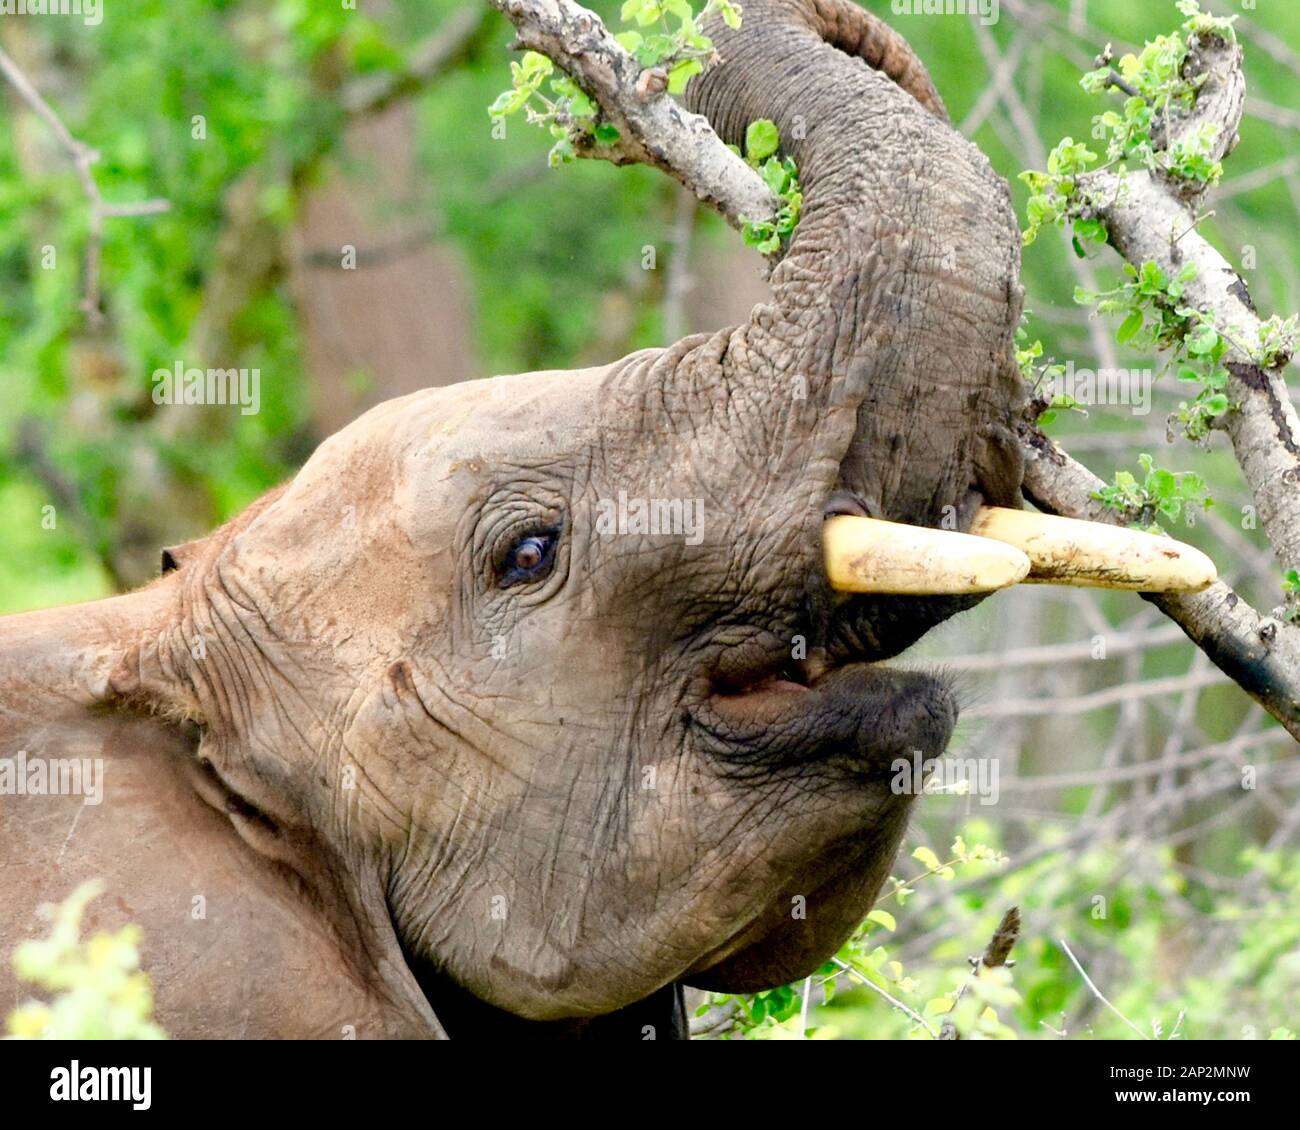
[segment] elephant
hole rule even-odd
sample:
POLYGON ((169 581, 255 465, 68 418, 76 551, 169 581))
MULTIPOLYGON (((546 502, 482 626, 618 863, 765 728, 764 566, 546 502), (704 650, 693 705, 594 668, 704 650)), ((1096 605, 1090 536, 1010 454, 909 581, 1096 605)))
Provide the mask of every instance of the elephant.
POLYGON ((295 476, 208 536, 164 551, 162 576, 128 595, 0 619, 0 753, 102 764, 103 804, 72 796, 3 796, 0 951, 33 932, 35 907, 98 875, 108 892, 89 911, 95 928, 140 923, 161 1026, 178 1037, 677 1038, 686 1034, 681 987, 746 993, 801 979, 823 964, 866 915, 889 871, 915 799, 889 785, 895 758, 942 755, 959 709, 944 676, 885 664, 938 624, 1004 584, 965 575, 973 547, 1005 544, 969 532, 984 513, 1022 508, 1016 422, 1025 398, 1012 344, 1021 314, 1018 230, 1007 185, 953 127, 925 70, 900 36, 849 0, 746 0, 741 27, 714 29, 719 59, 689 84, 686 101, 731 143, 757 118, 773 119, 802 179, 803 215, 771 274, 772 297, 743 324, 587 369, 503 375, 415 393, 380 405, 324 441, 295 476), (937 546, 919 584, 857 584, 858 572, 910 530, 937 546), (829 523, 846 532, 834 584, 824 541, 829 523))

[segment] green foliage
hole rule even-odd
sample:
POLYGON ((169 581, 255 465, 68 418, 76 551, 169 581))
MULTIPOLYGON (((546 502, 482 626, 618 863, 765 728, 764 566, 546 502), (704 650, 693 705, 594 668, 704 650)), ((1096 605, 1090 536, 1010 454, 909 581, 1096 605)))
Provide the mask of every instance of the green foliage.
POLYGON ((225 519, 286 476, 299 454, 292 443, 306 420, 299 329, 287 293, 261 288, 232 320, 232 345, 265 373, 260 412, 198 446, 167 443, 157 432, 149 374, 182 358, 189 364, 236 364, 235 357, 201 358, 186 346, 206 296, 232 183, 255 171, 261 177, 261 213, 280 228, 292 221, 299 178, 314 157, 332 149, 342 122, 336 101, 312 86, 311 75, 326 66, 376 67, 385 57, 379 25, 358 13, 297 0, 278 0, 235 18, 230 5, 198 0, 142 0, 92 29, 75 20, 23 21, 37 56, 52 59, 76 79, 32 73, 73 134, 102 154, 92 170, 105 199, 114 203, 162 197, 172 204, 165 215, 105 221, 101 274, 108 333, 92 333, 81 310, 88 207, 71 166, 57 152, 35 170, 28 168, 20 137, 49 145, 46 127, 20 110, 0 133, 0 276, 6 298, 0 316, 0 518, 8 539, 30 546, 22 578, 0 590, 5 609, 107 594, 110 581, 95 556, 121 537, 118 521, 123 492, 153 459, 180 478, 210 485, 212 523, 225 519), (20 425, 35 421, 48 439, 47 461, 77 496, 85 513, 80 526, 61 508, 58 527, 44 530, 24 461, 15 454, 20 425), (65 561, 72 545, 83 558, 75 571, 65 561), (206 137, 193 136, 200 116, 206 137))
POLYGON ((698 24, 710 15, 718 14, 729 28, 738 28, 741 23, 741 8, 727 0, 708 0, 697 17, 689 0, 626 0, 619 12, 624 23, 633 22, 640 28, 658 27, 653 31, 626 30, 615 37, 643 68, 658 67, 667 70, 669 93, 682 94, 689 79, 702 71, 704 64, 715 55, 712 40, 698 31, 698 24))
MULTIPOLYGON (((1026 383, 1034 394, 1041 394, 1043 386, 1061 377, 1065 370, 1065 366, 1050 359, 1040 364, 1045 350, 1040 338, 1029 344, 1026 328, 1020 326, 1016 334, 1015 361, 1026 383)), ((1045 429, 1056 420, 1061 410, 1069 410, 1086 417, 1088 413, 1075 398, 1065 393, 1056 392, 1045 399, 1045 407, 1037 414, 1036 423, 1045 429)))
POLYGON ((1294 314, 1285 318, 1279 315, 1274 315, 1261 323, 1259 331, 1259 348, 1256 362, 1264 369, 1280 368, 1288 364, 1295 351, 1300 330, 1300 315, 1294 314))
POLYGON ((777 214, 772 221, 757 221, 744 219, 742 232, 744 241, 766 255, 775 254, 792 233, 801 215, 802 197, 795 162, 790 158, 781 159, 778 155, 780 143, 779 130, 773 121, 760 119, 750 123, 746 131, 744 158, 760 175, 778 200, 777 214))
POLYGON ((1203 478, 1194 472, 1173 472, 1154 466, 1151 456, 1144 453, 1139 456, 1139 464, 1145 475, 1141 485, 1130 471, 1116 471, 1112 484, 1093 492, 1093 497, 1101 501, 1110 509, 1130 519, 1130 524, 1155 532, 1163 532, 1157 520, 1162 518, 1175 523, 1187 508, 1208 509, 1214 504, 1203 478))
POLYGON ((1127 1020, 1155 1039, 1295 1039, 1297 1002, 1300 998, 1300 853, 1245 849, 1235 859, 1236 882, 1210 888, 1183 874, 1173 849, 1119 840, 1084 848, 1062 829, 1048 825, 1018 859, 1006 859, 986 821, 971 820, 962 833, 993 856, 977 867, 950 862, 955 877, 944 880, 942 861, 928 861, 924 904, 900 913, 887 941, 865 929, 857 934, 859 954, 852 975, 838 965, 817 972, 812 982, 837 991, 810 1008, 806 1030, 802 1024, 802 984, 740 1000, 735 1026, 725 1038, 898 1039, 932 1037, 916 1019, 860 983, 861 972, 937 1030, 948 1019, 964 1038, 1136 1039, 1129 1025, 1096 1000, 1059 943, 1064 939, 1089 975, 1127 1020), (973 976, 968 959, 982 953, 1007 906, 1019 905, 1024 926, 1012 954, 1014 969, 981 969, 973 976), (1188 962, 1189 945, 1207 930, 1216 938, 1211 965, 1188 962), (905 946, 912 955, 905 972, 891 952, 905 946))
MULTIPOLYGON (((901 908, 921 884, 953 883, 960 869, 963 875, 978 877, 1006 864, 1006 856, 979 842, 970 847, 960 834, 954 841, 945 862, 929 847, 917 847, 912 856, 924 870, 906 879, 891 877, 875 908, 831 960, 805 982, 750 995, 712 994, 697 1011, 697 1016, 734 1001, 737 1006, 729 1038, 758 1039, 822 1038, 815 1025, 804 1028, 802 1019, 804 994, 814 990, 823 1002, 830 1002, 844 985, 872 984, 906 1006, 912 1001, 910 1037, 930 1035, 917 1015, 938 1016, 950 1012, 957 1000, 956 991, 923 998, 927 984, 909 975, 885 938, 899 929, 896 916, 881 905, 892 901, 901 908)), ((998 1020, 996 1008, 1014 1005, 1019 999, 1002 971, 984 970, 995 976, 975 978, 981 985, 972 992, 960 1015, 966 1038, 1002 1038, 1012 1033, 998 1020)))
MULTIPOLYGON (((645 28, 658 24, 660 30, 650 33, 630 29, 617 34, 617 41, 645 68, 665 68, 669 94, 678 94, 715 54, 711 39, 698 31, 698 22, 716 12, 732 29, 740 26, 741 8, 727 0, 709 0, 697 18, 688 0, 626 0, 621 9, 621 19, 645 28)), ((578 156, 577 144, 587 137, 608 145, 620 137, 617 128, 601 120, 601 109, 566 76, 550 79, 554 100, 542 93, 542 87, 555 68, 550 58, 528 51, 521 62, 512 63, 512 88, 499 94, 487 111, 496 120, 524 110, 528 122, 547 128, 555 140, 548 159, 553 168, 578 156)), ((744 158, 760 175, 779 203, 773 220, 742 219, 743 240, 767 256, 778 252, 798 222, 803 200, 795 161, 778 157, 780 141, 776 123, 763 119, 750 123, 746 133, 744 158)))
POLYGON ((1176 369, 1178 379, 1199 386, 1195 399, 1180 404, 1177 418, 1189 440, 1204 440, 1215 420, 1231 407, 1226 391, 1229 375, 1222 362, 1229 346, 1229 339, 1202 310, 1182 303, 1185 286, 1197 276, 1191 264, 1171 280, 1155 262, 1146 261, 1139 268, 1125 262, 1122 268, 1123 280, 1111 290, 1095 292, 1076 287, 1075 302, 1086 305, 1095 304, 1098 312, 1124 315, 1115 335, 1120 344, 1171 351, 1168 367, 1176 369))
POLYGON ((166 1033, 152 1020, 153 994, 150 979, 139 968, 140 928, 131 924, 112 934, 101 932, 81 940, 81 918, 88 903, 103 892, 101 883, 84 883, 59 906, 42 908, 51 914, 54 923, 48 938, 21 943, 12 956, 16 977, 54 996, 48 1003, 31 999, 8 1015, 9 1036, 21 1039, 166 1039, 166 1033))
POLYGON ((1180 31, 1150 39, 1139 54, 1124 54, 1114 66, 1107 52, 1101 66, 1083 75, 1079 85, 1091 95, 1115 90, 1127 94, 1121 111, 1107 110, 1098 119, 1107 132, 1106 163, 1093 167, 1098 158, 1086 145, 1066 137, 1049 154, 1046 172, 1027 170, 1019 174, 1031 193, 1026 207, 1027 225, 1023 238, 1026 246, 1034 242, 1043 226, 1058 226, 1067 220, 1073 221, 1076 253, 1085 255, 1083 241, 1103 243, 1108 239, 1104 226, 1092 213, 1094 203, 1078 181, 1084 174, 1114 168, 1121 176, 1134 166, 1177 179, 1207 185, 1216 184, 1222 175, 1222 163, 1211 158, 1217 131, 1207 124, 1190 135, 1180 136, 1166 149, 1157 148, 1152 133, 1167 126, 1171 112, 1187 111, 1194 103, 1199 83, 1182 76, 1190 38, 1201 34, 1233 37, 1232 20, 1201 14, 1194 0, 1181 0, 1177 7, 1187 17, 1180 31))
POLYGON ((1286 571, 1283 577, 1282 586, 1288 602, 1284 612, 1284 617, 1291 622, 1300 621, 1300 570, 1292 568, 1286 571))
POLYGON ((1087 219, 1073 203, 1077 186, 1076 179, 1096 159, 1096 155, 1083 143, 1066 136, 1049 154, 1046 173, 1027 169, 1019 174, 1019 179, 1029 187, 1031 193, 1026 208, 1028 226, 1023 235, 1023 242, 1027 246, 1033 243, 1042 227, 1059 225, 1067 218, 1077 218, 1087 226, 1076 230, 1078 235, 1086 231, 1092 239, 1105 240, 1105 232, 1099 221, 1087 219))
POLYGON ((1219 17, 1201 10, 1199 0, 1177 0, 1176 7, 1187 19, 1183 26, 1188 36, 1217 37, 1234 44, 1237 40, 1234 26, 1237 16, 1219 17))
POLYGON ((549 165, 555 167, 575 159, 574 133, 588 135, 601 143, 612 143, 618 139, 619 131, 611 124, 598 121, 598 107, 568 75, 553 76, 554 64, 547 56, 529 50, 519 62, 511 62, 512 88, 501 93, 488 110, 493 118, 502 118, 523 110, 529 123, 546 128, 555 140, 548 157, 549 165), (548 78, 553 100, 542 93, 542 87, 548 78))
MULTIPOLYGON (((497 120, 524 110, 527 122, 545 128, 555 140, 547 160, 554 168, 577 157, 577 144, 592 141, 609 146, 621 136, 616 126, 603 120, 599 106, 566 74, 551 79, 555 64, 548 57, 529 50, 520 62, 511 62, 512 86, 494 99, 487 112, 497 120), (553 100, 541 91, 549 77, 553 100)), ((712 40, 697 29, 700 21, 715 13, 730 27, 740 27, 741 9, 729 0, 708 0, 697 17, 689 0, 626 0, 620 11, 621 21, 655 31, 625 30, 614 38, 644 68, 661 68, 665 72, 668 92, 680 95, 690 78, 702 71, 704 63, 715 55, 712 40)))

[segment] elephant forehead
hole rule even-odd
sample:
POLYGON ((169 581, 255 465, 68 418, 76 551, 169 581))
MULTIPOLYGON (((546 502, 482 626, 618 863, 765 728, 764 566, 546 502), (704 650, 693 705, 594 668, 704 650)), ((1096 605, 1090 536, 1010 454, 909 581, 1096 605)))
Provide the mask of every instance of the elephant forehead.
POLYGON ((422 458, 437 456, 450 460, 480 458, 516 459, 521 462, 568 455, 581 451, 594 436, 599 394, 604 367, 572 371, 547 371, 499 376, 432 391, 420 414, 412 419, 409 434, 413 453, 422 458))
POLYGON ((562 372, 535 372, 494 377, 420 392, 379 405, 322 443, 296 476, 276 510, 278 520, 292 512, 296 525, 320 515, 334 516, 344 501, 355 506, 356 516, 392 514, 392 507, 425 509, 438 503, 508 478, 520 468, 569 468, 582 465, 589 447, 599 437, 596 409, 604 368, 562 372))

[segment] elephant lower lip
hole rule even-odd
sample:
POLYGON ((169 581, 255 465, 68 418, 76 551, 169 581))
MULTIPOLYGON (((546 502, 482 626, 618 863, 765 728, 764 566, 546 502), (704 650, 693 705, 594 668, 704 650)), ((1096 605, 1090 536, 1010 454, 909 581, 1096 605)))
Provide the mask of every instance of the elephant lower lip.
POLYGON ((850 662, 811 673, 800 670, 758 676, 751 683, 718 688, 691 711, 695 720, 718 744, 719 752, 736 755, 755 754, 783 759, 804 760, 832 754, 849 755, 865 762, 886 764, 907 750, 920 749, 936 757, 946 745, 957 717, 957 705, 947 681, 924 672, 899 669, 871 662, 850 662), (805 684, 787 676, 812 675, 805 684))

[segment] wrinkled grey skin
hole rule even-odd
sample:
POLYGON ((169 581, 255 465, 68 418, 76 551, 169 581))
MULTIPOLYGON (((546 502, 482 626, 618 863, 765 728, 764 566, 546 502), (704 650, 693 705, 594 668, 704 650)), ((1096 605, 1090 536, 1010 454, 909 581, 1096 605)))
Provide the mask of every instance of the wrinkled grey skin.
POLYGON ((941 680, 877 665, 970 600, 833 596, 821 573, 819 527, 828 509, 938 526, 950 506, 962 525, 981 501, 1018 506, 1020 469, 1006 430, 1017 399, 1010 340, 1019 314, 1018 237, 1005 186, 947 122, 923 70, 900 40, 846 1, 749 0, 740 32, 715 31, 723 61, 691 87, 690 100, 730 142, 756 117, 774 117, 803 175, 805 216, 772 279, 775 298, 742 326, 582 371, 517 375, 421 393, 380 406, 323 444, 294 479, 208 539, 173 551, 174 570, 141 592, 100 603, 10 618, 0 624, 3 754, 104 757, 105 802, 3 797, 2 946, 37 931, 32 908, 92 874, 108 878, 93 924, 142 923, 163 1025, 176 1035, 475 1035, 520 1029, 546 1035, 674 1033, 673 984, 747 992, 800 978, 824 962, 865 914, 893 860, 911 799, 889 791, 890 761, 918 749, 936 756, 949 739, 957 708, 941 680), (703 500, 702 539, 600 532, 599 501, 627 497, 703 500), (543 530, 554 532, 554 563, 538 577, 509 584, 512 547, 543 530))

